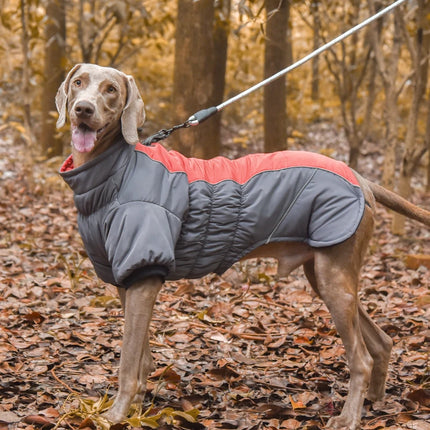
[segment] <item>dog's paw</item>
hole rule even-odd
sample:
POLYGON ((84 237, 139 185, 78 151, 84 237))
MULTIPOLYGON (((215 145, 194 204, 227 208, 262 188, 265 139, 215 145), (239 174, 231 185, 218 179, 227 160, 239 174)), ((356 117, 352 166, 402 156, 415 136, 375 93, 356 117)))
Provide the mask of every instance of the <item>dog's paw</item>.
POLYGON ((103 412, 103 417, 109 421, 110 423, 114 424, 122 422, 126 417, 126 413, 123 412, 122 409, 114 404, 109 410, 104 413, 103 412))
POLYGON ((376 387, 373 389, 372 390, 373 387, 370 388, 366 395, 366 399, 372 402, 377 402, 383 400, 383 399, 385 395, 385 386, 381 387, 376 387))
POLYGON ((360 423, 353 419, 352 418, 340 415, 341 416, 334 417, 329 420, 325 427, 326 429, 335 430, 359 430, 360 428, 360 423))
POLYGON ((132 401, 132 405, 134 405, 138 407, 141 407, 143 403, 145 396, 145 391, 144 393, 140 393, 136 394, 132 401))

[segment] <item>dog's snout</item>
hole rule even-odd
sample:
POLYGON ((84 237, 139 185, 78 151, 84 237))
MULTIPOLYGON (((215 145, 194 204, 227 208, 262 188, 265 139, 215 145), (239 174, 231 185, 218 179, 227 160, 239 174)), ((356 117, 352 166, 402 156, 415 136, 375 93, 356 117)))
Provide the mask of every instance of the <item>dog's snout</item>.
POLYGON ((74 108, 76 115, 80 118, 89 118, 93 116, 95 111, 95 108, 93 104, 87 101, 81 101, 76 104, 74 108))

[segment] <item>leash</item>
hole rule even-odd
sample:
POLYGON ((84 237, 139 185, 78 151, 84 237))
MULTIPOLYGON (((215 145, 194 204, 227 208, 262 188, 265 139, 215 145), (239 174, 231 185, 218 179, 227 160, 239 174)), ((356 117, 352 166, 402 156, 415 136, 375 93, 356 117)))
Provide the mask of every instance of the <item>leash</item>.
POLYGON ((403 3, 408 0, 398 0, 350 29, 296 62, 264 80, 231 98, 216 106, 213 106, 199 111, 190 116, 184 123, 174 126, 169 129, 163 129, 145 139, 142 144, 149 146, 153 143, 157 142, 166 138, 177 129, 186 128, 193 126, 197 126, 229 105, 247 96, 253 92, 267 85, 305 63, 326 50, 378 19, 403 3))

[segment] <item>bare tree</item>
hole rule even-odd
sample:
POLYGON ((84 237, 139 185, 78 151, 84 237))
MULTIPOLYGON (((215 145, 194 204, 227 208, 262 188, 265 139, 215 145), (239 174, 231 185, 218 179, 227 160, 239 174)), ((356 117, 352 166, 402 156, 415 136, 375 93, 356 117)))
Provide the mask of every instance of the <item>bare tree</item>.
POLYGON ((23 96, 24 124, 31 137, 33 135, 31 131, 32 130, 31 107, 30 82, 30 60, 29 33, 28 22, 29 18, 28 7, 28 2, 25 0, 21 0, 20 3, 22 34, 22 40, 21 38, 22 45, 23 63, 21 88, 23 96))
POLYGON ((93 0, 78 0, 77 14, 71 15, 75 19, 76 33, 80 51, 80 59, 84 62, 91 62, 116 67, 130 57, 137 54, 144 45, 144 39, 147 34, 145 29, 148 22, 148 14, 141 2, 133 0, 125 0, 120 2, 93 0), (140 43, 136 44, 132 41, 140 38, 140 43))
MULTIPOLYGON (((292 60, 287 58, 288 48, 288 41, 287 36, 290 7, 290 0, 266 0, 266 28, 264 74, 265 78, 270 76, 285 68, 292 60)), ((287 134, 286 77, 284 76, 272 83, 264 87, 264 148, 265 152, 272 152, 278 150, 286 149, 287 141, 287 134)))
POLYGON ((430 93, 427 99, 427 116, 426 120, 425 139, 425 145, 427 149, 427 161, 426 182, 426 192, 429 193, 430 191, 430 93))
MULTIPOLYGON (((370 67, 372 55, 372 47, 368 42, 368 37, 366 33, 355 33, 345 42, 341 42, 339 46, 330 49, 324 57, 329 71, 334 79, 336 94, 340 102, 342 125, 349 144, 349 163, 351 167, 357 168, 361 146, 369 131, 372 118, 371 114, 375 101, 376 95, 375 91, 369 93, 365 103, 362 96, 363 87, 373 85, 376 77, 375 69, 370 67)), ((345 24, 349 29, 358 23, 362 6, 361 0, 353 0, 340 9, 337 5, 327 2, 320 2, 319 13, 323 14, 320 19, 332 24, 338 28, 341 22, 343 27, 337 33, 343 32, 345 24), (339 17, 339 11, 343 9, 343 18, 339 17)))
MULTIPOLYGON (((379 74, 382 80, 385 95, 384 108, 385 132, 385 149, 382 182, 384 186, 390 189, 394 189, 394 183, 396 160, 396 150, 398 142, 398 135, 397 137, 399 117, 397 106, 397 100, 401 90, 397 86, 396 82, 402 42, 401 31, 401 11, 398 7, 393 13, 394 17, 393 34, 390 50, 390 54, 387 60, 384 56, 383 49, 383 44, 381 40, 381 29, 378 23, 371 24, 369 33, 379 74)), ((375 14, 376 8, 374 0, 368 0, 370 14, 375 14)))
MULTIPOLYGON (((213 93, 211 97, 212 105, 217 105, 223 101, 224 94, 227 63, 228 39, 230 27, 231 0, 218 0, 215 4, 214 29, 213 32, 214 54, 213 77, 213 93)), ((212 143, 209 143, 204 155, 205 158, 210 158, 219 154, 221 143, 221 125, 222 113, 219 113, 210 119, 212 128, 209 132, 213 134, 212 143)))
POLYGON ((63 150, 62 141, 57 135, 55 124, 55 118, 53 114, 56 111, 55 106, 55 95, 64 77, 65 53, 66 23, 65 0, 48 0, 46 10, 46 14, 47 20, 45 30, 45 50, 46 54, 45 58, 44 75, 42 98, 42 122, 41 141, 43 153, 50 156, 57 155, 61 155, 63 150))
MULTIPOLYGON (((173 98, 177 121, 182 122, 198 110, 216 105, 222 101, 224 86, 228 28, 228 16, 230 9, 230 2, 223 1, 218 5, 217 18, 213 0, 201 0, 197 2, 192 0, 178 0, 178 13, 177 17, 173 98)), ((212 118, 198 127, 179 131, 174 138, 175 145, 185 155, 191 155, 203 158, 210 158, 219 154, 220 148, 219 118, 212 118)))
MULTIPOLYGON (((428 17, 430 13, 430 2, 423 0, 418 0, 418 6, 416 10, 416 27, 414 40, 411 40, 403 21, 404 39, 406 40, 412 60, 414 71, 412 79, 413 91, 411 106, 408 117, 404 147, 401 161, 400 172, 398 183, 398 190, 401 195, 406 198, 410 197, 411 191, 411 178, 416 171, 420 160, 428 148, 425 139, 418 139, 418 125, 417 121, 420 116, 420 110, 427 85, 428 75, 428 69, 430 50, 430 21, 428 17)), ((392 229, 395 234, 404 234, 404 217, 394 213, 392 229)))
MULTIPOLYGON (((311 14, 312 18, 313 38, 313 50, 319 49, 320 45, 321 38, 320 36, 321 26, 320 11, 319 13, 320 4, 319 0, 311 0, 310 9, 311 14)), ((312 100, 317 100, 319 96, 319 57, 317 54, 312 60, 312 75, 311 92, 311 96, 312 100)))

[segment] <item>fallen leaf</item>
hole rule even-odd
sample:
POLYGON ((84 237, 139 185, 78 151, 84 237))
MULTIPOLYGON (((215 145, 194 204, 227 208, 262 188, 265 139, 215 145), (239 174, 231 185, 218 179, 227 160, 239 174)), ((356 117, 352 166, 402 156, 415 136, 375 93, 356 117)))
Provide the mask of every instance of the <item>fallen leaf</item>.
POLYGON ((424 389, 418 389, 407 394, 407 398, 410 400, 417 402, 422 406, 426 407, 430 407, 430 390, 424 389))

